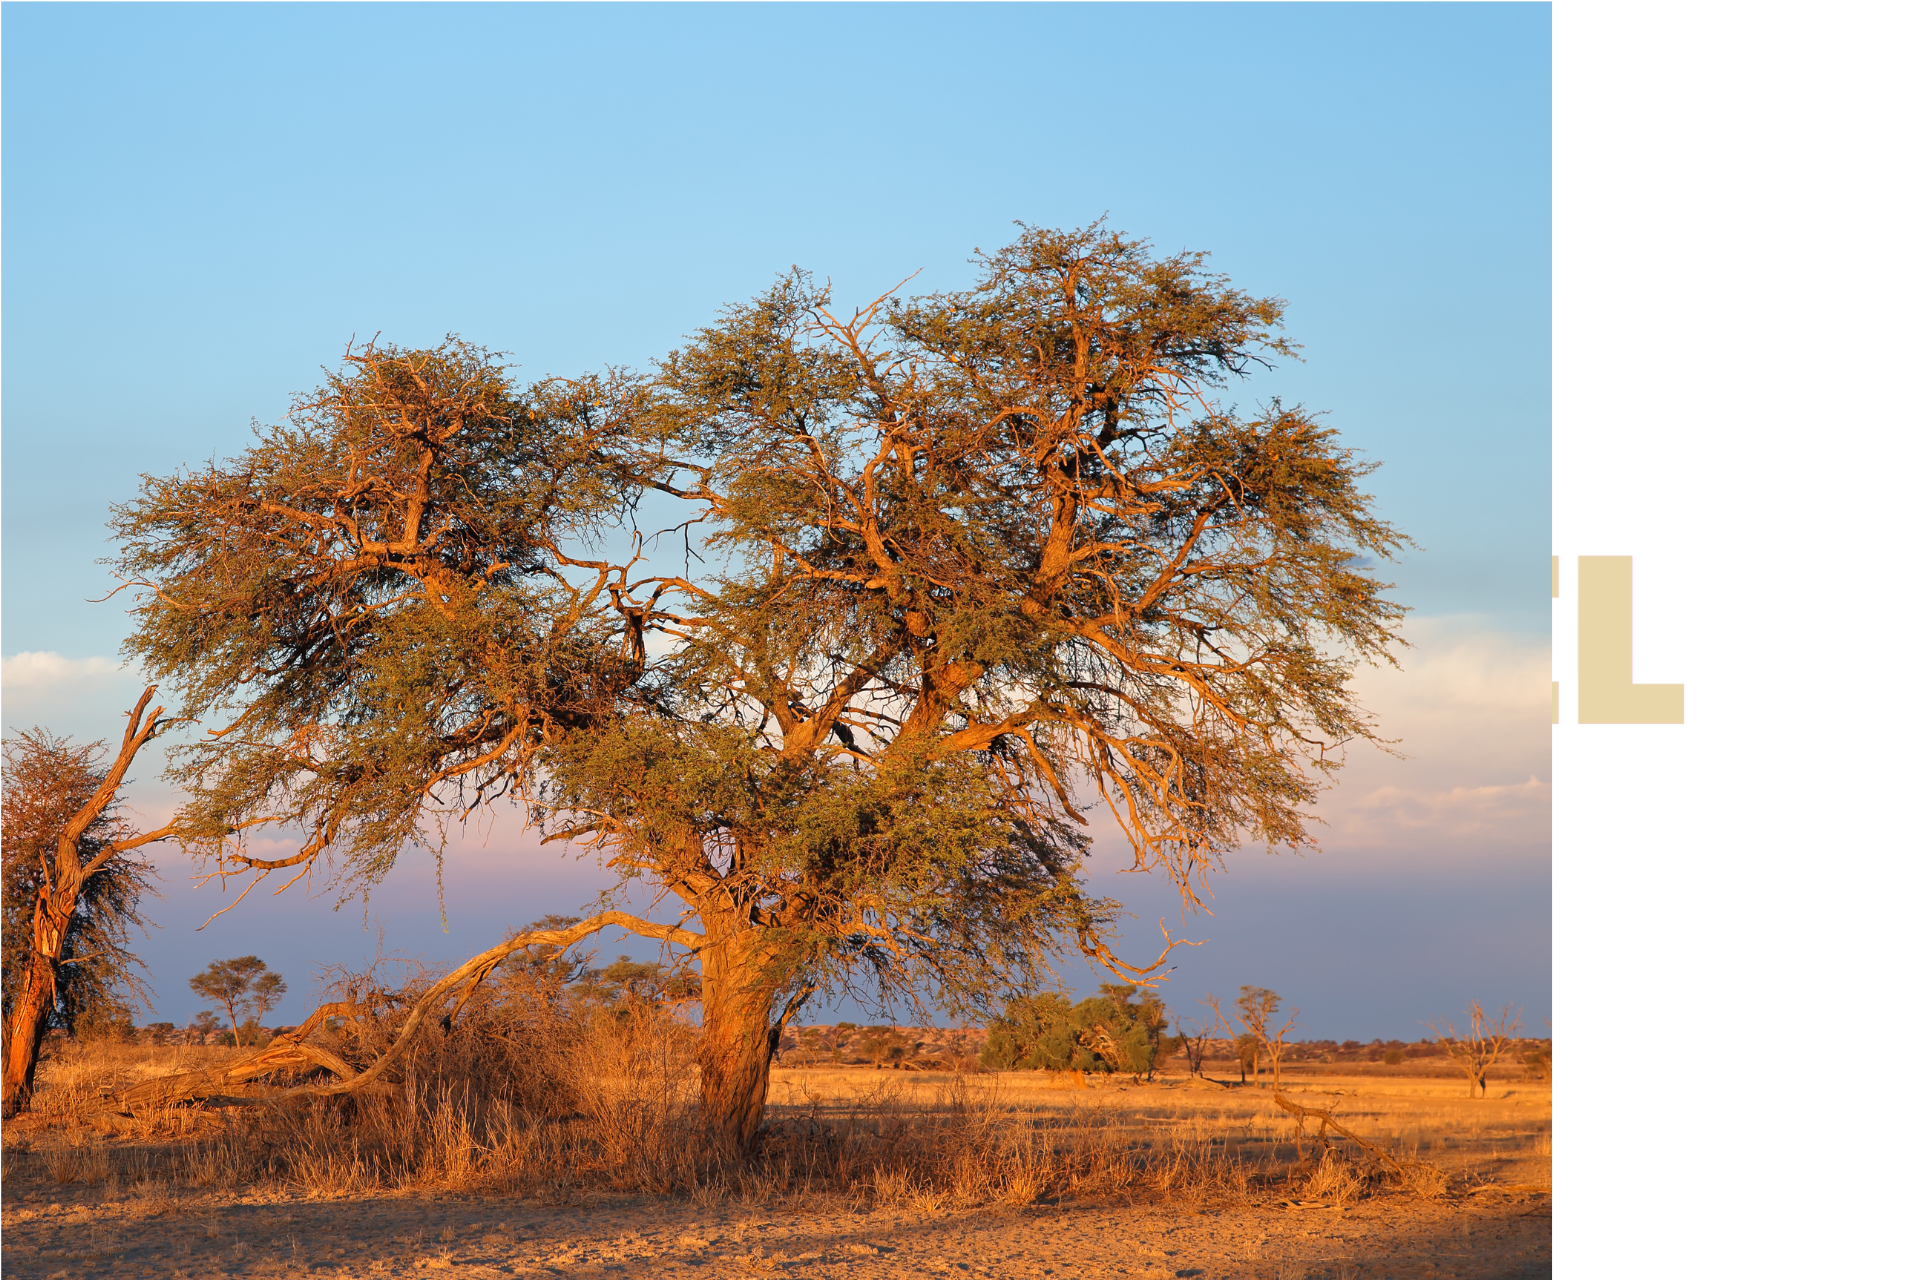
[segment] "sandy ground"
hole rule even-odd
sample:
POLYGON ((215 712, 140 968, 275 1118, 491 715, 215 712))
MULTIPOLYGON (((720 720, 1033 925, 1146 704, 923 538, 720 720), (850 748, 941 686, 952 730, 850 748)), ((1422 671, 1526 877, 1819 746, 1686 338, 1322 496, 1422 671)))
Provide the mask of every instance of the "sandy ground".
MULTIPOLYGON (((10 1155, 0 1206, 0 1271, 5 1277, 460 1276, 1178 1277, 1307 1280, 1546 1277, 1551 1275, 1551 1087, 1516 1083, 1483 1100, 1468 1100, 1457 1079, 1349 1079, 1288 1081, 1293 1097, 1334 1108, 1362 1133, 1407 1157, 1439 1161, 1453 1176, 1453 1194, 1433 1201, 1398 1192, 1335 1208, 1256 1191, 1246 1198, 1127 1205, 1090 1199, 1012 1209, 863 1208, 853 1197, 807 1194, 759 1200, 644 1197, 530 1187, 511 1197, 445 1189, 356 1196, 302 1195, 279 1183, 235 1191, 198 1187, 183 1179, 135 1181, 138 1164, 116 1159, 117 1175, 59 1183, 42 1157, 18 1158, 17 1143, 37 1121, 9 1125, 10 1155)), ((1286 1148, 1292 1128, 1260 1090, 1181 1080, 1071 1087, 1066 1079, 1017 1072, 986 1085, 1025 1114, 1107 1118, 1147 1138, 1160 1134, 1250 1151, 1286 1148)), ((940 1081, 906 1073, 812 1069, 777 1072, 770 1114, 866 1105, 881 1095, 903 1105, 939 1097, 940 1081)), ((123 1157, 164 1147, 115 1147, 123 1157)))
POLYGON ((934 1213, 805 1206, 697 1205, 682 1201, 610 1196, 561 1206, 476 1198, 384 1198, 324 1201, 207 1195, 160 1201, 49 1184, 6 1189, 3 1272, 9 1277, 379 1276, 400 1274, 733 1277, 738 1276, 1237 1277, 1297 1280, 1373 1277, 1533 1278, 1551 1275, 1551 1202, 1545 1193, 1488 1193, 1457 1201, 1375 1200, 1344 1209, 1273 1206, 1246 1208, 1076 1206, 934 1213))

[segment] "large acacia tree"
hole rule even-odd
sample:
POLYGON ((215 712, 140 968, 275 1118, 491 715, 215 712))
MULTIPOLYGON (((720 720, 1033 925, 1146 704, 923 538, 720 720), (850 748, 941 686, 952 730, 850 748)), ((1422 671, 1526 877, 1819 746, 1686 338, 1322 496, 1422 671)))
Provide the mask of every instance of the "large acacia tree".
POLYGON ((431 351, 366 346, 237 460, 147 481, 117 516, 122 572, 138 593, 132 655, 178 688, 209 734, 175 753, 183 841, 226 866, 300 875, 321 864, 349 888, 378 880, 410 840, 434 845, 450 819, 501 799, 523 803, 552 839, 579 842, 654 895, 651 918, 618 921, 693 953, 702 972, 703 1102, 725 1144, 752 1144, 781 1025, 810 996, 854 987, 980 1009, 1031 986, 1063 946, 1135 975, 1108 947, 1117 905, 1088 895, 1080 872, 1088 807, 1109 807, 1142 869, 1156 869, 1193 897, 1224 850, 1244 843, 1296 846, 1334 743, 1374 735, 1345 685, 1355 662, 1388 659, 1400 610, 1360 563, 1400 545, 1360 487, 1367 470, 1322 423, 1277 405, 1242 412, 1221 398, 1229 380, 1288 352, 1279 301, 1245 295, 1202 264, 1098 228, 1031 231, 981 262, 975 287, 836 310, 828 290, 798 271, 721 317, 644 376, 623 371, 516 386, 498 357, 454 339, 431 351), (277 851, 250 837, 300 833, 277 851))

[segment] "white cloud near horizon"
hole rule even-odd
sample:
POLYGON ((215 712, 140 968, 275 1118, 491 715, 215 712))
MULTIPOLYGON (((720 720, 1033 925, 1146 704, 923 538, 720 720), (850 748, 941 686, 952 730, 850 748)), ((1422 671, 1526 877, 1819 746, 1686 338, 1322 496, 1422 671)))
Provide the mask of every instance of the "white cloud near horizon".
POLYGON ((1550 639, 1493 628, 1477 617, 1462 615, 1411 620, 1405 629, 1413 647, 1402 654, 1400 669, 1366 668, 1356 675, 1353 688, 1398 756, 1364 746, 1353 749, 1314 812, 1325 821, 1317 828, 1324 848, 1431 857, 1447 861, 1490 854, 1549 853, 1551 808, 1550 639))
POLYGON ((72 657, 53 651, 22 651, 0 659, 0 713, 9 732, 39 726, 58 736, 80 740, 117 739, 124 728, 124 716, 138 698, 139 673, 113 658, 98 656, 72 657))
POLYGON ((106 657, 69 658, 53 651, 24 651, 0 659, 0 687, 6 694, 21 694, 123 674, 123 664, 106 657))
POLYGON ((1423 791, 1391 786, 1378 788, 1352 803, 1343 813, 1343 839, 1357 843, 1380 843, 1396 834, 1425 830, 1445 833, 1450 839, 1490 836, 1505 843, 1526 835, 1535 824, 1544 821, 1550 801, 1550 787, 1531 775, 1525 783, 1469 787, 1457 786, 1445 791, 1423 791))
MULTIPOLYGON (((1351 685, 1382 738, 1392 741, 1391 751, 1353 743, 1310 813, 1309 831, 1319 844, 1304 854, 1318 873, 1511 866, 1515 859, 1546 861, 1551 849, 1550 643, 1548 637, 1511 632, 1470 614, 1411 620, 1404 629, 1413 647, 1400 653, 1400 668, 1362 668, 1351 685)), ((1114 870, 1132 860, 1112 818, 1099 811, 1090 815, 1101 867, 1114 870)), ((1267 865, 1257 860, 1232 859, 1236 873, 1267 865)))

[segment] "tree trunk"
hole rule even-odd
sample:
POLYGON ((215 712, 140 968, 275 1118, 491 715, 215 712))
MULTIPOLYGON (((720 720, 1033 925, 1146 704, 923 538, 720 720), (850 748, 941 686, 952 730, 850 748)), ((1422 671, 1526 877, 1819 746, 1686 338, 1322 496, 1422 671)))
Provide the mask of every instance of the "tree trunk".
POLYGON ((11 1119, 26 1107, 31 1095, 40 1050, 57 998, 56 971, 84 884, 110 856, 171 837, 172 825, 90 849, 91 861, 81 859, 80 844, 113 801, 137 752, 160 731, 163 709, 156 707, 142 719, 157 686, 149 686, 134 707, 117 757, 86 802, 71 815, 59 833, 47 879, 37 894, 28 969, 6 1029, 4 1067, 0 1069, 0 1118, 11 1119))
POLYGON ((702 918, 708 940, 699 954, 702 971, 702 1034, 699 1054, 703 1119, 711 1137, 723 1155, 750 1156, 757 1145, 770 1079, 770 1069, 782 1029, 772 1021, 775 992, 768 980, 766 959, 751 926, 739 929, 733 921, 702 918))
POLYGON ((12 1119, 24 1109, 30 1099, 42 1043, 54 1008, 56 996, 55 970, 73 916, 73 901, 66 901, 64 910, 50 899, 48 888, 43 886, 36 900, 33 944, 26 973, 6 1029, 4 1076, 0 1083, 0 1118, 12 1119))

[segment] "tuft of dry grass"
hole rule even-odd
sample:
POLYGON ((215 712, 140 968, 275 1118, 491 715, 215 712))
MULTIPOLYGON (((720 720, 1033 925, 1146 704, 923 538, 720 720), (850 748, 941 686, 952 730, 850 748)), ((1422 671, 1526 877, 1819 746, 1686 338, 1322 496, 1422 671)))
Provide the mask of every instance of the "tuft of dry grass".
POLYGON ((96 1186, 106 1181, 110 1172, 108 1156, 104 1146, 96 1142, 59 1141, 45 1152, 45 1162, 49 1174, 57 1183, 96 1186))

